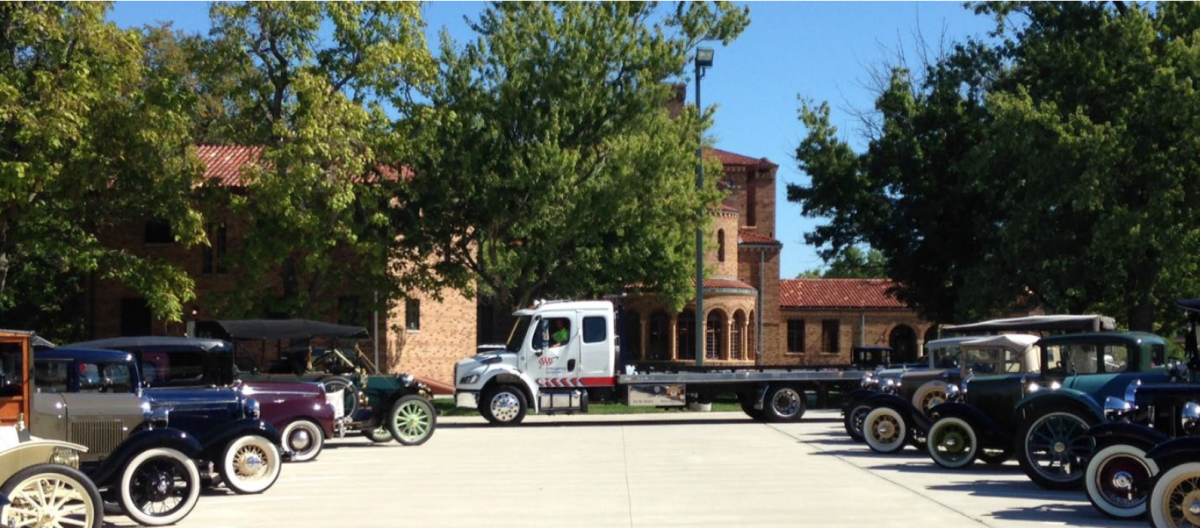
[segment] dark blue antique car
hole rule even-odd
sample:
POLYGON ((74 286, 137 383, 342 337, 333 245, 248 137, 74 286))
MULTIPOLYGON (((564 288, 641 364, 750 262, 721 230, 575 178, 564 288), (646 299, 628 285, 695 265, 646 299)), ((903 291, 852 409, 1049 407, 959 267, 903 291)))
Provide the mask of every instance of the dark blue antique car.
MULTIPOLYGON (((236 493, 260 493, 270 488, 278 478, 282 462, 280 434, 274 427, 260 419, 260 407, 257 401, 231 388, 145 388, 135 358, 129 353, 107 350, 60 348, 35 353, 35 370, 45 382, 39 384, 40 395, 48 397, 52 394, 63 400, 76 420, 87 420, 87 412, 101 416, 100 421, 112 421, 112 414, 123 408, 132 416, 134 409, 156 416, 166 425, 184 432, 197 441, 201 450, 193 455, 205 481, 216 483, 218 479, 236 493)), ((96 434, 97 441, 118 433, 117 429, 96 434)))

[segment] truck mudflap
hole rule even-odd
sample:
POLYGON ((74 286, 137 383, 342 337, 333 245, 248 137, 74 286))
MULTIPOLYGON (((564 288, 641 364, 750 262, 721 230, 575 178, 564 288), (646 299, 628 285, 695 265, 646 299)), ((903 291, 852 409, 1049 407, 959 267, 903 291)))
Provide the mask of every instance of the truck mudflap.
POLYGON ((876 393, 867 398, 865 402, 873 408, 884 407, 892 408, 904 419, 906 427, 912 430, 918 431, 922 434, 926 433, 933 423, 922 413, 907 399, 894 394, 882 393, 876 393))

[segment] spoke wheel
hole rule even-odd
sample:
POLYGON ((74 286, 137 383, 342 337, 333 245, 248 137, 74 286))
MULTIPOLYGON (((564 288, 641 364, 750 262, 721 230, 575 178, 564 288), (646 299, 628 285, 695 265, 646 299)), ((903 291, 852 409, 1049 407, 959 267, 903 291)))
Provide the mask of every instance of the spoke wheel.
POLYGON ((238 494, 251 494, 260 493, 270 488, 278 478, 281 466, 280 454, 278 448, 264 437, 256 435, 247 435, 235 439, 226 447, 221 468, 223 482, 238 494))
POLYGON ((859 442, 864 441, 863 426, 867 414, 871 411, 871 407, 867 405, 857 405, 848 411, 843 417, 844 427, 847 433, 854 441, 859 442))
POLYGON ((1083 481, 1087 461, 1094 452, 1095 440, 1086 434, 1090 426, 1087 420, 1071 412, 1063 411, 1050 411, 1039 416, 1025 428, 1022 440, 1021 466, 1031 480, 1043 487, 1054 489, 1074 489, 1083 481))
POLYGON ((0 491, 9 498, 10 504, 4 507, 0 516, 0 522, 5 526, 56 528, 78 527, 89 528, 100 528, 103 524, 103 513, 99 493, 94 484, 79 471, 69 467, 51 464, 40 464, 20 470, 6 482, 0 491))
POLYGON ((411 446, 422 444, 431 437, 436 427, 436 412, 430 403, 423 397, 416 395, 408 395, 399 399, 392 407, 387 424, 389 432, 402 444, 411 446))
POLYGON ((977 436, 970 424, 960 418, 948 417, 937 421, 930 429, 928 437, 927 449, 931 457, 939 466, 954 469, 970 466, 977 457, 979 450, 977 436))
POLYGON ((176 523, 186 517, 195 506, 199 499, 200 483, 199 473, 193 461, 177 450, 164 448, 153 448, 141 453, 128 463, 121 477, 119 496, 121 508, 126 515, 140 524, 152 526, 158 526, 176 523))
POLYGON ((939 381, 931 381, 919 387, 912 397, 912 404, 927 416, 934 407, 946 401, 946 386, 945 382, 939 381))
POLYGON ((1086 489, 1089 499, 1096 508, 1107 516, 1124 519, 1139 518, 1145 513, 1150 484, 1153 475, 1157 473, 1157 465, 1151 460, 1145 459, 1145 451, 1139 447, 1123 444, 1115 444, 1098 451, 1091 459, 1087 467, 1085 478, 1086 489))
POLYGON ((865 441, 872 450, 881 453, 893 453, 901 450, 905 445, 907 438, 907 429, 903 417, 894 409, 887 407, 878 407, 868 413, 864 420, 863 431, 865 441))
POLYGON ((1166 470, 1158 479, 1151 493, 1148 508, 1151 523, 1158 528, 1192 528, 1200 526, 1200 463, 1190 462, 1166 470))

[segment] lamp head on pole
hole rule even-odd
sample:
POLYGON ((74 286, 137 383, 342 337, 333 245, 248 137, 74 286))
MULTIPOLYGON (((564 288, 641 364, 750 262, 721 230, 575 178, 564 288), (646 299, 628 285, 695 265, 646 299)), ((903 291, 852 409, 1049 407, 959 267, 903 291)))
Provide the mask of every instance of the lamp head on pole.
POLYGON ((714 52, 712 48, 701 47, 696 49, 695 62, 695 66, 698 68, 707 68, 713 66, 714 52))

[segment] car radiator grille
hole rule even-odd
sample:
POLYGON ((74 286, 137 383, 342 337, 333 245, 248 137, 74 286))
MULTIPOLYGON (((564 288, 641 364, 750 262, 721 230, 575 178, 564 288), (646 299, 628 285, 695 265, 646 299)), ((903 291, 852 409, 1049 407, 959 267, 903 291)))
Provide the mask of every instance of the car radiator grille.
POLYGON ((90 454, 103 457, 115 450, 123 441, 125 437, 125 431, 122 422, 115 420, 78 420, 71 422, 70 441, 87 446, 90 454))

